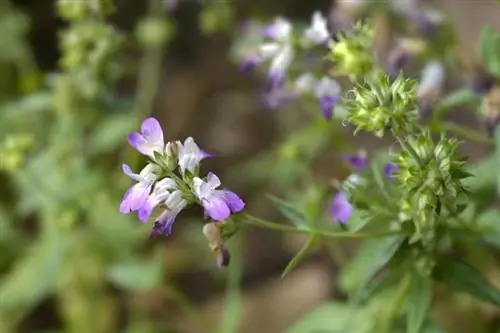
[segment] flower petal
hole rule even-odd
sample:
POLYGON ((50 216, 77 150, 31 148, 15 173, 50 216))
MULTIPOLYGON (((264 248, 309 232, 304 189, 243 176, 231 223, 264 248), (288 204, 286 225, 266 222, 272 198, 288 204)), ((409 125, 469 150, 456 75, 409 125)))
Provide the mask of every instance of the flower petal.
POLYGON ((391 179, 394 178, 394 174, 398 172, 399 171, 399 167, 396 164, 392 163, 387 163, 384 169, 384 173, 386 177, 391 179))
POLYGON ((213 189, 214 189, 218 188, 221 184, 221 182, 219 178, 214 173, 210 172, 209 172, 207 176, 207 182, 209 186, 213 189))
POLYGON ((330 207, 329 212, 332 219, 336 220, 342 223, 347 223, 353 211, 353 207, 347 200, 344 193, 340 192, 335 195, 335 196, 330 207))
POLYGON ((230 261, 230 254, 228 250, 223 245, 218 252, 217 259, 217 266, 220 268, 226 267, 229 265, 230 261))
POLYGON ((228 206, 232 213, 236 213, 241 211, 243 210, 245 206, 245 202, 235 193, 231 191, 227 190, 223 190, 222 192, 223 198, 227 206, 228 206))
POLYGON ((202 204, 206 213, 204 214, 216 221, 222 221, 226 219, 230 216, 231 212, 227 204, 223 199, 216 196, 211 196, 210 198, 202 200, 202 204))
POLYGON ((164 139, 163 134, 163 132, 160 124, 156 118, 150 117, 151 118, 146 118, 143 122, 141 126, 141 130, 142 134, 146 139, 147 141, 160 142, 163 144, 164 139))
POLYGON ((138 183, 133 186, 126 192, 120 205, 120 213, 126 214, 131 212, 138 211, 146 202, 148 198, 151 188, 149 184, 142 183, 138 183))

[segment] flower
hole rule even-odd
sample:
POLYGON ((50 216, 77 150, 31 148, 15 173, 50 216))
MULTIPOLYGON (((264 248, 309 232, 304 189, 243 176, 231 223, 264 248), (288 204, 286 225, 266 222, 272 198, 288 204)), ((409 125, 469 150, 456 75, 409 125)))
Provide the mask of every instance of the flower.
POLYGON ((218 252, 217 259, 217 263, 218 267, 222 268, 228 266, 230 262, 230 254, 227 248, 223 246, 221 246, 218 252))
POLYGON ((124 164, 122 166, 123 172, 133 180, 137 181, 138 183, 129 188, 125 194, 120 205, 120 212, 124 214, 137 211, 146 203, 154 183, 158 177, 159 169, 157 165, 150 163, 148 163, 145 168, 141 170, 139 174, 134 173, 128 165, 124 164))
POLYGON ((200 149, 192 137, 188 137, 184 142, 184 144, 179 145, 178 157, 179 165, 182 174, 184 174, 186 170, 193 172, 198 165, 201 160, 208 157, 212 157, 212 154, 206 152, 200 149))
POLYGON ((423 115, 427 115, 432 111, 433 107, 437 102, 440 98, 444 83, 445 79, 445 71, 442 64, 436 61, 432 61, 427 64, 423 69, 420 81, 416 89, 416 93, 423 115))
POLYGON ((187 202, 182 196, 181 191, 177 190, 168 195, 164 203, 167 209, 161 214, 155 222, 153 228, 149 237, 153 238, 159 235, 169 236, 172 232, 172 228, 176 218, 179 213, 187 206, 187 202))
POLYGON ((343 192, 338 192, 334 197, 331 204, 329 208, 329 214, 332 219, 341 223, 347 223, 351 216, 353 210, 353 206, 347 201, 346 196, 343 192))
POLYGON ((138 212, 138 217, 142 222, 146 222, 150 217, 155 207, 162 202, 164 202, 168 199, 171 194, 171 190, 177 189, 177 184, 172 178, 166 177, 157 182, 156 183, 152 192, 138 212))
POLYGON ((128 135, 128 141, 130 145, 142 154, 147 156, 154 157, 154 152, 163 153, 164 147, 164 141, 163 132, 161 127, 158 121, 155 118, 151 117, 145 119, 142 123, 140 132, 133 132, 128 135))
POLYGON ((311 25, 304 31, 304 36, 307 40, 311 41, 316 44, 321 44, 327 42, 330 36, 327 26, 327 20, 322 16, 321 12, 318 11, 313 14, 312 19, 311 25))
POLYGON ((230 257, 229 251, 224 246, 222 241, 221 228, 221 223, 217 222, 210 222, 205 225, 202 230, 204 235, 207 239, 209 244, 209 247, 212 251, 217 253, 217 264, 220 268, 225 267, 229 265, 230 257))
POLYGON ((287 20, 281 17, 277 17, 271 24, 264 28, 263 35, 264 37, 274 41, 284 41, 288 40, 291 34, 292 28, 292 24, 287 20))
POLYGON ((399 167, 396 164, 392 163, 387 163, 384 169, 384 173, 387 178, 394 178, 394 174, 398 172, 399 171, 399 167))
POLYGON ((291 46, 285 44, 278 52, 271 62, 269 69, 268 74, 266 85, 267 89, 273 89, 277 87, 282 87, 284 83, 287 70, 291 63, 293 59, 293 50, 291 46))
POLYGON ((355 154, 346 154, 343 156, 343 160, 351 167, 355 170, 359 172, 364 170, 366 168, 367 160, 366 151, 362 150, 355 154))
POLYGON ((339 84, 334 80, 327 77, 324 77, 317 85, 315 88, 315 94, 319 100, 321 106, 321 110, 325 118, 329 120, 333 117, 333 109, 336 104, 340 101, 340 93, 341 89, 339 84))
POLYGON ((227 219, 231 213, 236 213, 244 209, 245 204, 239 196, 233 192, 226 190, 217 190, 221 183, 218 177, 212 173, 208 173, 206 182, 198 177, 193 178, 194 193, 200 201, 205 210, 205 214, 216 221, 221 221, 227 219))

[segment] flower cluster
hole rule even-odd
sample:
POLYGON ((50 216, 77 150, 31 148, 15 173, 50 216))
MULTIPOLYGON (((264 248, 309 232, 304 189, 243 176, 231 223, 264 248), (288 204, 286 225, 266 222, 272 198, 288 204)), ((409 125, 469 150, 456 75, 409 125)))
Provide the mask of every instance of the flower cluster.
POLYGON ((348 101, 346 106, 349 112, 348 118, 356 127, 355 133, 361 130, 365 130, 374 133, 377 137, 382 137, 385 131, 389 129, 396 133, 403 132, 412 133, 414 124, 419 118, 418 109, 416 103, 415 82, 404 78, 401 74, 393 82, 389 76, 381 72, 377 72, 367 79, 364 84, 358 84, 354 89, 354 98, 348 101))
MULTIPOLYGON (((157 207, 163 210, 155 220, 151 233, 151 237, 162 235, 167 236, 172 233, 172 228, 178 214, 188 206, 194 204, 200 204, 204 209, 205 215, 217 223, 221 223, 230 217, 232 213, 238 213, 244 209, 245 203, 238 195, 231 191, 224 189, 220 189, 221 183, 218 177, 214 173, 210 173, 204 178, 200 178, 199 173, 200 162, 211 155, 200 149, 191 136, 182 143, 178 141, 165 143, 162 130, 158 121, 153 118, 148 118, 143 121, 140 132, 129 133, 128 140, 129 144, 139 152, 149 158, 150 162, 138 173, 134 173, 129 165, 123 164, 123 172, 136 182, 125 194, 120 206, 120 212, 125 214, 135 212, 143 223, 148 221, 157 207)), ((224 251, 220 243, 214 250, 224 251)))
POLYGON ((298 70, 301 74, 294 78, 292 69, 303 64, 298 61, 295 67, 294 59, 301 57, 311 60, 310 51, 317 46, 332 47, 333 42, 327 27, 327 21, 320 12, 314 12, 310 26, 299 33, 295 32, 292 23, 286 19, 281 17, 276 18, 273 22, 261 30, 261 40, 244 52, 241 70, 246 72, 268 62, 267 78, 262 95, 262 101, 265 107, 273 109, 278 108, 299 97, 312 96, 319 102, 320 108, 326 119, 331 119, 334 107, 340 99, 341 90, 339 84, 331 78, 323 75, 317 76, 313 74, 315 68, 306 68, 298 70))
POLYGON ((433 240, 437 222, 442 217, 456 216, 462 211, 467 192, 461 180, 472 175, 465 170, 465 159, 458 157, 457 154, 460 142, 453 138, 446 138, 443 134, 436 144, 428 130, 421 134, 407 139, 407 148, 396 155, 395 160, 397 165, 400 170, 396 177, 403 193, 407 194, 401 200, 401 210, 398 218, 402 224, 411 221, 415 228, 412 241, 421 241, 425 244, 433 240))

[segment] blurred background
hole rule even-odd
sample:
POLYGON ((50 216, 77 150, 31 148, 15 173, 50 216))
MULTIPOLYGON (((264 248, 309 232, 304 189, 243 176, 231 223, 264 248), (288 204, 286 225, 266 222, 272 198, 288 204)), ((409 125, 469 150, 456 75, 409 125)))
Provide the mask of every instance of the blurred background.
MULTIPOLYGON (((61 31, 68 28, 68 23, 57 16, 55 0, 0 1, 0 137, 3 141, 3 168, 0 174, 0 332, 89 333, 135 332, 148 333, 176 332, 269 333, 286 332, 298 319, 326 301, 345 297, 337 287, 338 267, 331 262, 331 249, 323 246, 310 255, 286 278, 279 277, 287 263, 303 244, 305 238, 256 229, 245 229, 229 241, 233 256, 230 268, 219 270, 201 232, 200 211, 188 212, 177 221, 173 236, 149 241, 149 228, 132 217, 119 215, 118 206, 123 192, 130 184, 119 168, 122 162, 141 165, 126 143, 126 133, 139 127, 141 117, 152 114, 161 121, 167 141, 193 136, 202 148, 218 156, 205 162, 204 168, 215 171, 227 186, 244 197, 252 214, 277 221, 284 220, 266 197, 267 193, 282 195, 288 188, 275 179, 264 162, 254 163, 275 155, 291 123, 300 123, 300 117, 288 117, 281 111, 262 110, 258 96, 263 79, 255 75, 243 75, 230 55, 237 28, 252 16, 267 20, 279 15, 307 23, 316 9, 328 14, 333 2, 326 0, 235 0, 227 6, 203 6, 196 0, 181 0, 167 15, 171 16, 171 37, 166 50, 142 47, 135 39, 139 22, 167 11, 164 4, 156 8, 147 1, 117 0, 109 22, 124 33, 122 76, 112 93, 120 97, 114 104, 84 107, 66 91, 75 81, 62 81, 51 76, 55 72, 74 73, 73 65, 64 62, 70 51, 81 52, 78 46, 61 46, 61 31), (131 101, 139 88, 146 92, 149 86, 152 97, 142 96, 142 109, 136 113, 131 101)), ((487 22, 500 31, 500 5, 488 0, 437 0, 428 2, 456 26, 460 52, 474 52, 482 26, 487 22)), ((440 315, 449 332, 476 332, 478 326, 500 320, 499 314, 481 304, 444 299, 450 310, 440 315)), ((344 178, 349 171, 340 165, 340 152, 333 146, 309 165, 318 179, 344 178)), ((465 152, 475 160, 490 152, 490 146, 466 142, 465 152)), ((358 146, 371 150, 391 143, 361 135, 354 140, 358 146)), ((453 115, 457 121, 479 128, 477 118, 462 109, 453 115)), ((356 247, 355 243, 342 243, 348 256, 356 247)), ((451 85, 462 73, 449 73, 451 85)), ((74 90, 86 90, 85 84, 75 84, 74 90)), ((102 36, 96 29, 89 38, 102 36)))

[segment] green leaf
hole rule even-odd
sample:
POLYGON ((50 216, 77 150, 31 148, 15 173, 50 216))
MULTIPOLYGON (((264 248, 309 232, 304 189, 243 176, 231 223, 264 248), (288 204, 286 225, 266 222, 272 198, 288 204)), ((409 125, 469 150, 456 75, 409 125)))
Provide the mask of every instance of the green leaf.
POLYGON ((15 265, 10 271, 0 282, 0 293, 2 301, 0 303, 0 312, 17 311, 21 309, 26 310, 36 305, 55 289, 56 283, 56 279, 62 265, 68 243, 68 240, 63 239, 61 235, 53 234, 44 234, 38 241, 34 243, 24 256, 17 261, 15 265))
POLYGON ((500 291, 491 284, 486 279, 477 269, 465 262, 457 260, 451 260, 447 258, 439 262, 434 272, 434 278, 438 281, 446 285, 450 288, 457 291, 466 293, 471 295, 482 301, 488 302, 500 308, 500 291))
POLYGON ((144 291, 153 290, 162 284, 164 269, 163 261, 162 248, 158 247, 155 256, 150 261, 146 262, 140 259, 122 264, 118 264, 110 267, 107 273, 107 278, 113 283, 129 291, 144 291))
POLYGON ((427 277, 415 274, 412 278, 408 299, 407 314, 407 333, 421 333, 429 311, 432 303, 432 280, 427 277))
POLYGON ((435 111, 440 114, 458 107, 464 107, 477 108, 481 102, 481 98, 472 90, 468 88, 464 88, 452 92, 444 97, 436 106, 435 111))
POLYGON ((496 248, 500 249, 500 210, 487 210, 480 215, 477 219, 477 224, 481 229, 485 229, 482 238, 484 240, 489 244, 496 247, 496 248))
POLYGON ((291 222, 295 225, 301 227, 306 227, 308 218, 305 213, 301 211, 297 208, 297 205, 292 202, 281 199, 272 195, 267 195, 268 198, 273 201, 273 202, 280 212, 291 222))
POLYGON ((109 152, 124 144, 127 139, 127 134, 132 131, 137 127, 137 121, 136 117, 130 114, 118 114, 116 115, 111 115, 107 117, 99 123, 91 135, 87 143, 88 151, 91 154, 96 154, 105 152, 109 152))
POLYGON ((402 236, 395 236, 385 238, 368 240, 361 246, 353 260, 349 264, 344 267, 340 276, 339 281, 341 288, 350 294, 356 294, 366 287, 373 275, 394 256, 404 239, 402 236))
POLYGON ((281 276, 283 278, 289 274, 306 256, 314 246, 315 245, 317 241, 317 237, 313 236, 312 235, 307 242, 295 256, 288 264, 284 270, 281 276))
POLYGON ((494 30, 491 26, 488 25, 483 27, 480 37, 480 58, 483 64, 488 71, 490 73, 500 78, 500 34, 494 30))
POLYGON ((285 332, 290 333, 309 333, 330 332, 328 333, 344 332, 343 330, 349 323, 349 321, 352 317, 354 309, 349 306, 349 305, 338 302, 331 302, 315 309, 296 323, 285 332))

